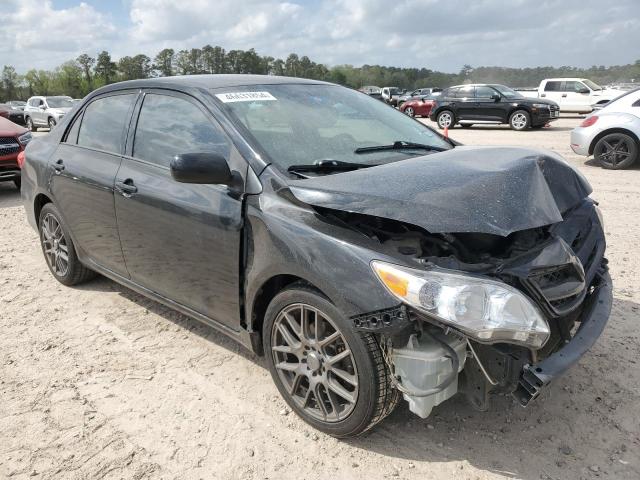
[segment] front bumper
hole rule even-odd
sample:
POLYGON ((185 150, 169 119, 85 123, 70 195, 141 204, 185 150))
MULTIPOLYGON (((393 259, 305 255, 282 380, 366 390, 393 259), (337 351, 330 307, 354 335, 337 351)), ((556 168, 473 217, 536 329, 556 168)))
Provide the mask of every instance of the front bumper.
POLYGON ((612 305, 612 283, 608 271, 604 270, 598 274, 598 281, 594 283, 594 290, 586 297, 580 325, 572 339, 557 351, 537 364, 525 365, 521 374, 518 385, 513 395, 523 406, 527 405, 539 395, 541 391, 557 377, 561 375, 579 360, 595 343, 602 333, 608 321, 612 305))

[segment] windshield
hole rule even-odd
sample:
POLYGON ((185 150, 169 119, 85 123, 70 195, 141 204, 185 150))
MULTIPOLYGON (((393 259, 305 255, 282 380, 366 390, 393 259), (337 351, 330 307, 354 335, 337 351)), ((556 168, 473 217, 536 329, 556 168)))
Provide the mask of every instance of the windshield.
POLYGON ((590 80, 586 79, 582 80, 582 82, 586 85, 592 90, 597 91, 602 90, 602 87, 590 80))
POLYGON ((365 147, 392 145, 396 142, 402 142, 427 145, 439 149, 451 149, 451 145, 439 135, 419 122, 373 98, 361 93, 342 87, 331 85, 286 84, 282 85, 260 85, 218 89, 213 92, 226 111, 248 131, 249 137, 269 156, 269 160, 283 171, 294 165, 311 164, 325 160, 375 165, 405 159, 411 156, 425 155, 425 149, 398 148, 389 150, 377 150, 364 153, 355 150, 365 147))
POLYGON ((492 87, 498 91, 503 96, 507 98, 518 98, 522 97, 522 94, 508 87, 501 85, 492 85, 492 87))
POLYGON ((401 90, 399 88, 395 87, 389 87, 389 90, 390 94, 400 94, 401 92, 401 90))
POLYGON ((73 103, 71 98, 63 97, 47 97, 47 103, 50 108, 69 108, 73 107, 73 103))

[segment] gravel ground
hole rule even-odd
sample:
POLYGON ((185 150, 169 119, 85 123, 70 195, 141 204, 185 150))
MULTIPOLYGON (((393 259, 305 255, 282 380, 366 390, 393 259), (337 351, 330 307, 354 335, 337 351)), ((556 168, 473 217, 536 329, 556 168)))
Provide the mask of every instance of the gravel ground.
POLYGON ((640 170, 608 172, 573 154, 568 147, 570 131, 581 119, 564 117, 543 131, 513 132, 502 126, 451 130, 451 136, 466 144, 514 144, 550 148, 559 152, 588 177, 605 214, 608 255, 615 284, 615 301, 610 324, 591 352, 526 410, 507 397, 495 397, 488 413, 475 412, 459 397, 436 408, 430 418, 424 421, 411 414, 404 404, 375 430, 357 439, 342 442, 314 431, 286 409, 261 360, 213 330, 101 277, 78 288, 63 288, 48 274, 35 233, 28 227, 21 202, 12 184, 0 184, 0 478, 129 479, 328 479, 383 478, 538 479, 640 479, 640 360, 639 319, 640 170))

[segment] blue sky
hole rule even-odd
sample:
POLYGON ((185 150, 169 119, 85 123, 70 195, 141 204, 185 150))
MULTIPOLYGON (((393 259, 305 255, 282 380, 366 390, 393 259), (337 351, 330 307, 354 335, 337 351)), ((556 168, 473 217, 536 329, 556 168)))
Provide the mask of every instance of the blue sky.
POLYGON ((144 53, 152 57, 165 46, 177 49, 219 45, 229 50, 254 48, 261 54, 284 58, 292 51, 326 64, 376 64, 421 67, 450 72, 458 71, 463 64, 519 67, 551 65, 591 66, 633 63, 640 58, 640 0, 495 0, 285 0, 2 0, 4 17, 0 37, 0 64, 12 64, 21 72, 34 68, 52 68, 83 53, 94 56, 105 48, 115 57, 144 53))

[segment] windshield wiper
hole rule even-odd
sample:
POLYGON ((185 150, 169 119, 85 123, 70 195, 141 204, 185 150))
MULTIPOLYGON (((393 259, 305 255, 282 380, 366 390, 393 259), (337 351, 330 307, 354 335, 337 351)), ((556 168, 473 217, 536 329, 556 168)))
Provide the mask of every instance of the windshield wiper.
POLYGON ((312 164, 303 164, 288 166, 287 171, 292 173, 307 172, 329 173, 334 172, 356 170, 362 168, 366 168, 376 166, 376 164, 360 163, 339 161, 337 160, 326 159, 316 161, 312 164))
POLYGON ((363 147, 357 148, 353 153, 359 154, 380 151, 391 150, 414 149, 419 149, 431 151, 441 152, 446 150, 445 148, 424 144, 410 142, 404 141, 397 141, 393 143, 393 144, 363 147))

